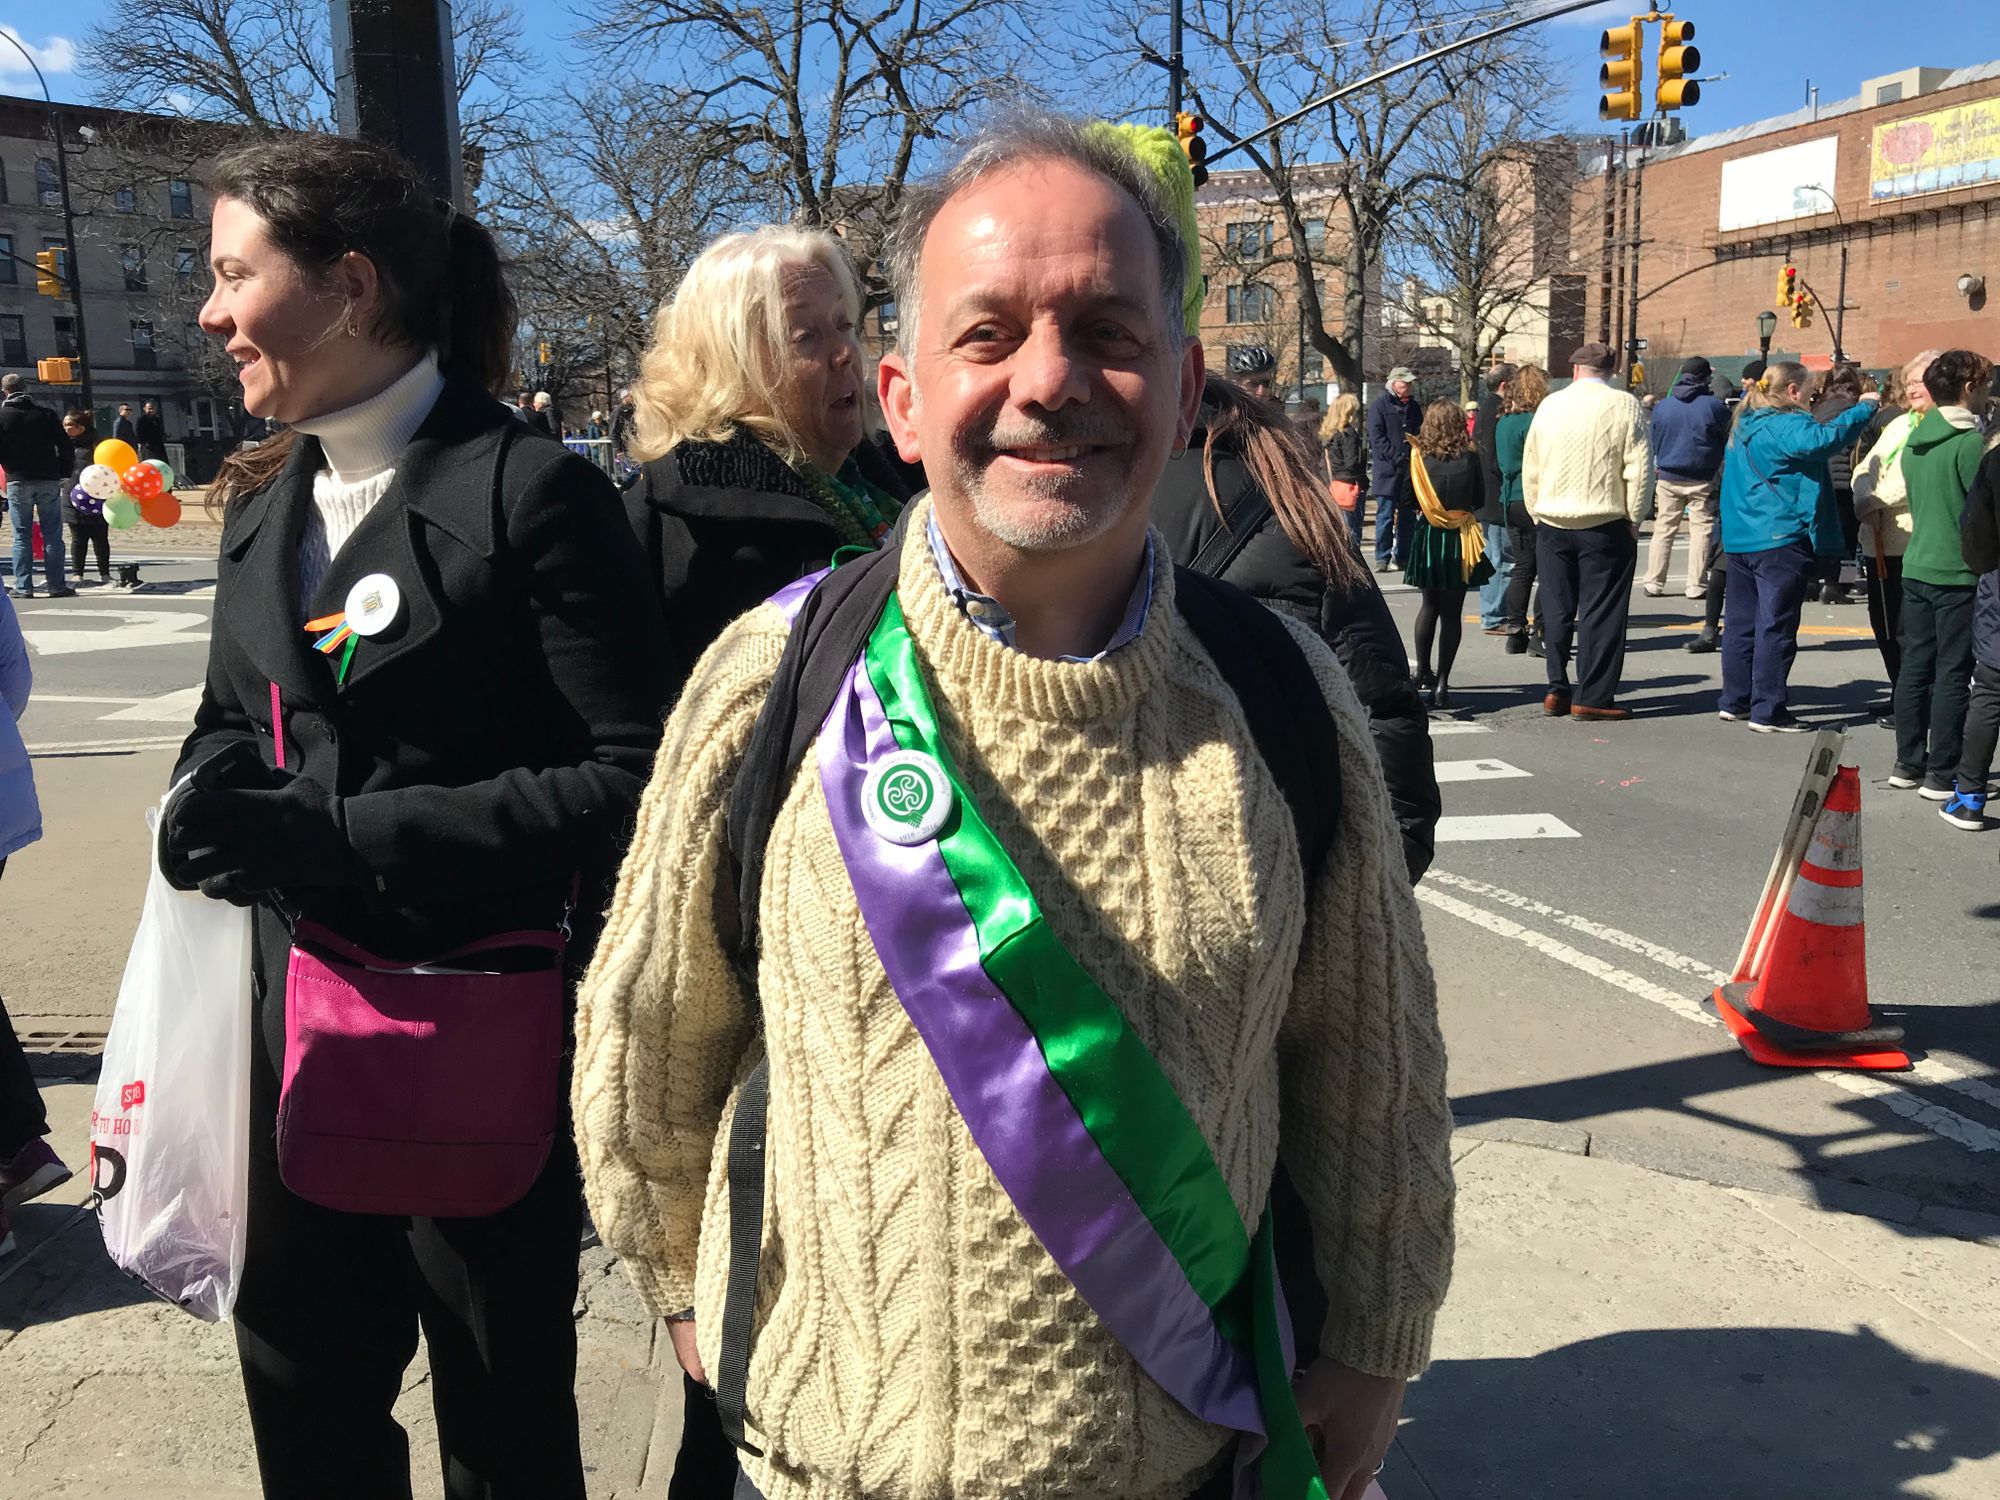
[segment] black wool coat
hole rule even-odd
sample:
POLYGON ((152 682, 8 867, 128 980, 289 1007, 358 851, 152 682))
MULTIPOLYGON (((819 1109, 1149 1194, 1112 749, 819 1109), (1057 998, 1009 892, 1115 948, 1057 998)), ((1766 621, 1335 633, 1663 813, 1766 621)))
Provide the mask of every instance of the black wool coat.
MULTIPOLYGON (((640 478, 624 493, 628 519, 649 563, 670 631, 691 657, 698 657, 732 620, 798 579, 826 567, 842 542, 832 519, 797 472, 760 440, 741 430, 726 443, 685 442, 642 466, 640 478)), ((922 487, 921 478, 873 440, 863 442, 852 458, 871 483, 902 501, 922 487)))
MULTIPOLYGON (((1267 506, 1241 550, 1218 576, 1270 606, 1310 626, 1333 648, 1367 710, 1385 781, 1403 838, 1406 861, 1413 881, 1430 865, 1441 800, 1434 773, 1427 715, 1410 677, 1407 652, 1395 622, 1371 575, 1351 586, 1335 586, 1290 539, 1267 506)), ((1164 537, 1175 563, 1189 564, 1223 525, 1208 494, 1203 462, 1204 429, 1197 429, 1185 454, 1168 462, 1152 503, 1152 522, 1164 537)), ((1218 443, 1214 464, 1215 486, 1224 512, 1230 512, 1255 485, 1239 455, 1218 443)))
MULTIPOLYGON (((276 764, 272 693, 275 684, 287 766, 335 796, 347 839, 370 873, 364 883, 280 893, 284 903, 367 949, 395 958, 434 957, 485 935, 558 925, 573 886, 580 891, 569 954, 572 982, 587 961, 662 731, 660 708, 682 670, 608 477, 585 459, 529 431, 477 386, 452 379, 400 458, 390 487, 334 557, 312 600, 299 601, 299 549, 321 450, 302 433, 284 470, 265 488, 233 503, 225 515, 207 680, 175 777, 233 740, 253 742, 266 766, 276 764), (387 574, 401 590, 401 608, 385 633, 360 640, 344 683, 335 683, 334 658, 316 653, 302 622, 342 610, 350 588, 369 574, 387 574)), ((253 1149, 269 1155, 284 1037, 284 979, 290 932, 278 902, 256 907, 255 986, 263 1046, 252 1050, 253 1149)))

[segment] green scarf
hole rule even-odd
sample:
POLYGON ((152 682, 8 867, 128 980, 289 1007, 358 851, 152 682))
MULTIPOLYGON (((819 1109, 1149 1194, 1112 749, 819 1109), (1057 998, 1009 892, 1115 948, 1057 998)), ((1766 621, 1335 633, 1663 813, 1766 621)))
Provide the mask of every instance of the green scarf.
POLYGON ((843 545, 875 548, 887 533, 902 508, 902 502, 868 481, 850 458, 835 477, 808 463, 797 470, 815 497, 833 520, 843 545))

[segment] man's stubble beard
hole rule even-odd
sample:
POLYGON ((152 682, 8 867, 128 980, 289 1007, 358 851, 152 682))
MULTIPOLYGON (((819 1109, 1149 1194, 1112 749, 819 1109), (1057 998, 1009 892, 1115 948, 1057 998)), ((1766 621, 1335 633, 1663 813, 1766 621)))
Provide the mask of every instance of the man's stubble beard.
MULTIPOLYGON (((1091 482, 1081 478, 1026 479, 1021 487, 1045 503, 1023 515, 991 490, 986 482, 987 468, 966 458, 960 445, 952 446, 948 466, 956 493, 969 503, 973 519, 981 529, 1015 551, 1030 553, 1059 552, 1087 545, 1112 531, 1129 513, 1133 498, 1129 478, 1089 505, 1065 491, 1085 491, 1091 482)), ((922 408, 921 390, 912 380, 913 414, 922 408)))

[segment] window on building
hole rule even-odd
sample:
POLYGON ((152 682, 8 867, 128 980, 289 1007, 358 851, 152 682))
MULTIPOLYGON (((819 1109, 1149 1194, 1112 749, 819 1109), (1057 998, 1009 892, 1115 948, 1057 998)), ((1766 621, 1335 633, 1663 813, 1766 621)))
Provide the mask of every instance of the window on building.
POLYGON ((200 257, 195 249, 183 246, 176 249, 174 259, 176 287, 182 291, 194 290, 200 257))
POLYGON ((1244 221, 1229 223, 1226 227, 1225 244, 1229 255, 1248 263, 1269 258, 1273 232, 1271 221, 1244 221))
POLYGON ((0 163, 0 204, 6 204, 9 200, 7 182, 4 163, 0 163))
POLYGON ((1883 84, 1878 88, 1875 101, 1877 105, 1889 104, 1901 101, 1904 96, 1904 84, 1900 81, 1883 84))
POLYGON ((0 285, 16 285, 19 279, 17 263, 13 258, 14 252, 13 237, 9 234, 0 234, 0 285))
POLYGON ((55 356, 74 358, 79 357, 76 339, 76 326, 73 316, 58 316, 53 319, 54 327, 55 356))
POLYGON ((120 246, 120 253, 125 290, 138 291, 146 289, 148 282, 145 248, 137 244, 128 243, 120 246))
POLYGON ((168 184, 169 194, 170 216, 175 219, 192 219, 194 215, 192 184, 186 179, 170 179, 168 184))
POLYGON ((1304 220, 1305 240, 1309 254, 1318 255, 1325 253, 1327 241, 1327 220, 1323 218, 1309 218, 1304 220))
POLYGON ((1326 378, 1324 356, 1316 349, 1308 347, 1304 353, 1302 365, 1302 382, 1306 384, 1323 384, 1326 378))
POLYGON ((184 366, 192 367, 200 361, 207 337, 197 322, 190 321, 184 325, 182 339, 184 366))
POLYGON ((895 335, 899 329, 899 308, 896 301, 888 300, 879 305, 877 312, 878 329, 884 337, 895 335))
POLYGON ((116 188, 114 195, 114 206, 119 213, 133 214, 137 212, 136 191, 131 185, 116 188))
POLYGON ((52 159, 39 158, 36 163, 37 200, 40 207, 60 209, 62 202, 60 179, 56 164, 52 159))
POLYGON ((1275 302, 1274 293, 1268 285, 1249 283, 1239 287, 1228 287, 1226 297, 1226 318, 1229 323, 1264 323, 1272 320, 1275 302))
POLYGON ((153 328, 150 320, 131 320, 129 326, 133 351, 134 367, 138 369, 153 369, 157 367, 153 328))
POLYGON ((18 314, 0 314, 0 365, 24 367, 28 364, 24 317, 18 314))

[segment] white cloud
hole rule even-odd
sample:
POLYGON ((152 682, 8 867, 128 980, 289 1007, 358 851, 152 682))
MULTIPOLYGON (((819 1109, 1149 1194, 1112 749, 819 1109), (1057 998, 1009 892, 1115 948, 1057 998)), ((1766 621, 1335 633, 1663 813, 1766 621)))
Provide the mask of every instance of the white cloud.
POLYGON ((1609 20, 1615 17, 1621 22, 1629 18, 1633 8, 1616 0, 1608 0, 1605 4, 1555 18, 1551 24, 1561 27, 1575 27, 1581 29, 1603 29, 1609 20))
MULTIPOLYGON (((39 46, 13 26, 0 25, 0 31, 27 50, 45 77, 73 74, 79 56, 76 45, 66 37, 52 36, 39 46)), ((0 91, 31 96, 40 93, 34 74, 14 45, 0 45, 0 91)))
POLYGON ((174 113, 185 116, 193 113, 197 103, 193 96, 180 91, 169 91, 165 96, 165 102, 174 113))

